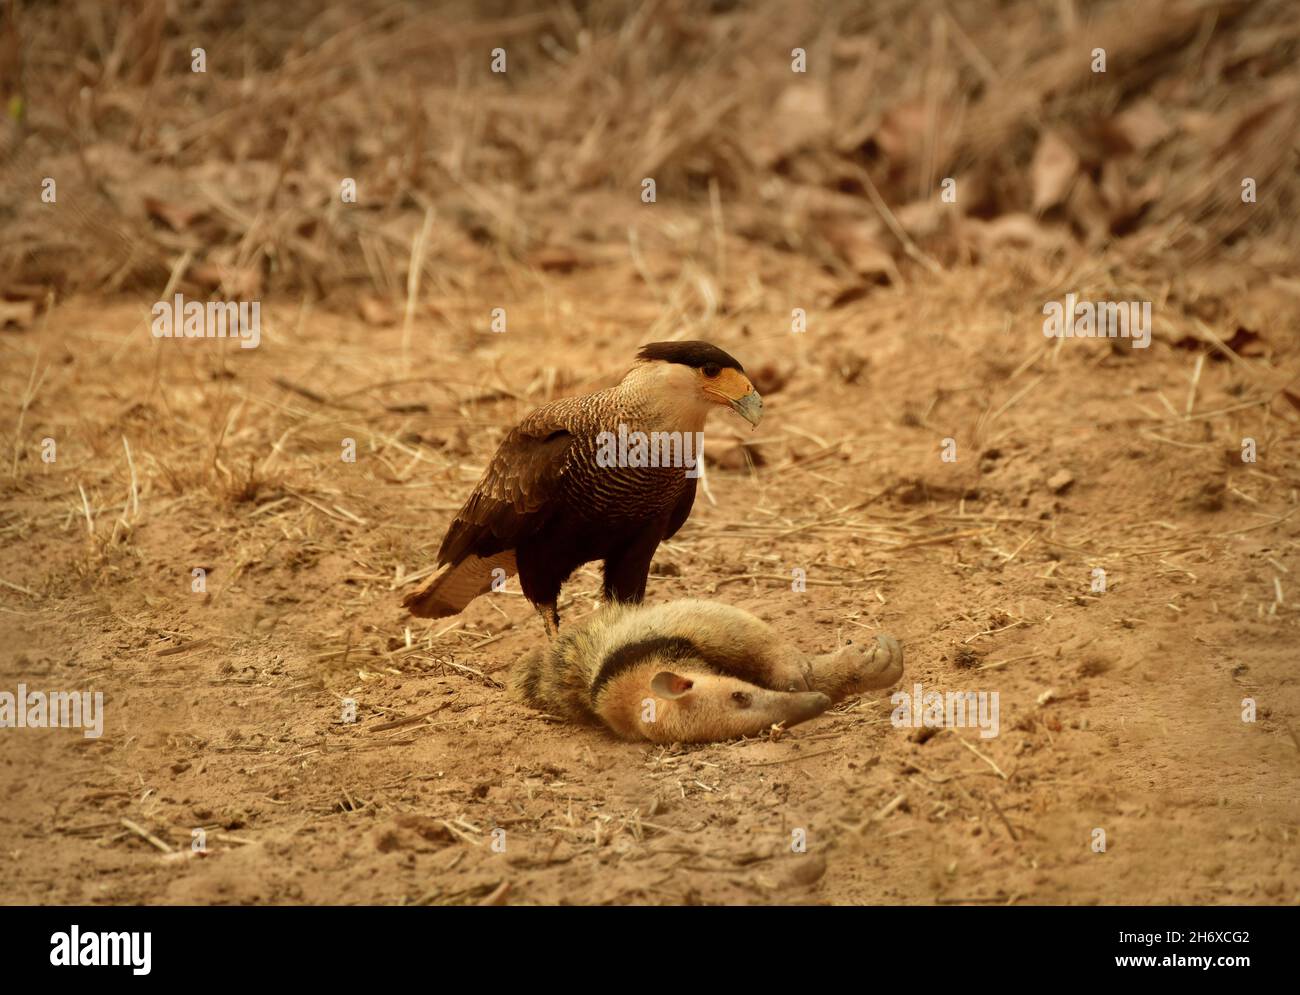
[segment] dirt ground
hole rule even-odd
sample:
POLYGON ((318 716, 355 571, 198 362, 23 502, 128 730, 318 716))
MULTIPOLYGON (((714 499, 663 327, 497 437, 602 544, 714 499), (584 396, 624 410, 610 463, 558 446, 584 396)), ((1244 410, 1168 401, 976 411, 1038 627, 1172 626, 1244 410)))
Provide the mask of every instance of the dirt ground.
MULTIPOLYGON (((1300 32, 1289 4, 1209 0, 1126 3, 778 4, 661 0, 587 5, 200 2, 65 3, 0 12, 0 188, 21 194, 0 200, 0 690, 103 692, 103 730, 0 728, 0 902, 23 904, 1294 904, 1300 901, 1300 202, 1300 32), (400 601, 431 572, 442 535, 510 425, 546 399, 612 384, 646 341, 708 339, 740 359, 765 399, 759 428, 719 411, 707 425, 708 486, 681 532, 657 551, 647 598, 711 597, 751 610, 812 653, 889 632, 906 648, 903 690, 997 695, 999 729, 899 727, 889 691, 851 700, 779 736, 701 746, 639 746, 529 710, 507 694, 508 667, 545 637, 515 581, 452 620, 414 620, 400 601), (261 303, 261 345, 151 335, 151 305, 172 296, 261 303), (1044 307, 1066 299, 1150 303, 1152 343, 1044 336, 1044 307), (488 68, 494 45, 509 49, 509 73, 488 68)), ((560 604, 570 625, 599 604, 596 564, 575 573, 560 604)))
MULTIPOLYGON (((6 901, 43 903, 506 902, 1295 903, 1300 880, 1297 846, 1297 437, 1294 414, 1258 402, 1250 364, 1207 360, 1190 395, 1195 355, 1158 340, 1145 352, 1098 341, 1044 339, 1039 314, 1007 304, 1045 265, 1030 256, 825 308, 815 268, 747 260, 761 284, 744 315, 714 318, 710 334, 757 372, 768 410, 757 432, 724 414, 710 421, 711 489, 679 536, 659 550, 648 597, 713 596, 750 609, 815 651, 883 629, 904 642, 907 688, 999 692, 1001 735, 894 728, 887 697, 853 701, 777 740, 652 749, 546 719, 507 698, 504 669, 543 634, 517 589, 479 600, 456 624, 403 618, 399 597, 430 564, 443 529, 504 429, 556 383, 620 372, 657 305, 630 267, 613 265, 521 286, 507 333, 417 331, 404 377, 400 332, 284 306, 267 308, 261 348, 152 338, 139 307, 79 299, 55 310, 37 333, 5 341, 5 405, 27 399, 4 519, 2 684, 104 691, 103 738, 62 729, 5 731, 1 824, 6 901), (809 300, 809 332, 781 331, 789 300, 809 300), (58 439, 57 462, 42 464, 34 439, 58 439), (742 466, 729 438, 743 439, 762 466, 742 466), (1241 464, 1241 437, 1258 440, 1259 462, 1241 464), (193 567, 207 569, 207 593, 191 592, 193 567), (357 439, 356 463, 341 461, 341 438, 357 439), (208 853, 191 854, 192 830, 206 830, 208 853), (1245 697, 1258 701, 1258 722, 1241 721, 1245 697), (807 592, 791 591, 793 568, 807 570, 807 592), (942 439, 956 440, 957 462, 941 461, 942 439), (342 722, 342 699, 357 701, 357 722, 342 722), (1093 592, 1093 568, 1106 570, 1106 591, 1093 592)), ((590 567, 567 588, 567 618, 588 612, 598 591, 590 567)), ((493 306, 490 295, 461 300, 467 330, 493 306)), ((646 261, 672 281, 674 245, 646 261)))

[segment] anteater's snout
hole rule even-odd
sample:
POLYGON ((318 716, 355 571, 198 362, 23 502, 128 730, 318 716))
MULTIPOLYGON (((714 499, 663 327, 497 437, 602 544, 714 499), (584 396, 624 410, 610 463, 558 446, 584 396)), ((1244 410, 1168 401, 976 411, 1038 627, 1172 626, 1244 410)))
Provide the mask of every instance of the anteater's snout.
POLYGON ((779 693, 780 701, 777 708, 778 720, 787 728, 803 722, 822 714, 832 703, 831 697, 819 692, 779 693))

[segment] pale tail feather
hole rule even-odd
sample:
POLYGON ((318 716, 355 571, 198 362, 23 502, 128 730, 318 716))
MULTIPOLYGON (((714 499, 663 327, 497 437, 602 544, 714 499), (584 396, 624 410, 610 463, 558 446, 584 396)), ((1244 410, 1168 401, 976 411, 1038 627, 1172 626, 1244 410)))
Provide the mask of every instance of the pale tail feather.
POLYGON ((403 600, 403 605, 417 617, 438 618, 451 616, 462 612, 475 597, 490 592, 494 578, 493 570, 500 568, 508 578, 517 572, 514 551, 508 551, 489 558, 483 558, 471 555, 457 564, 443 567, 418 589, 403 600))

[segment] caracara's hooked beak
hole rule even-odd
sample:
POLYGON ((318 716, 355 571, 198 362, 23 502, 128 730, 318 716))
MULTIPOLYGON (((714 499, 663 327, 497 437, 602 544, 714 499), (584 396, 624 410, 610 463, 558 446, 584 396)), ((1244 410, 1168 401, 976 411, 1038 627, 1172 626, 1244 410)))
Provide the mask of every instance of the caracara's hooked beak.
POLYGON ((757 426, 762 416, 762 398, 756 391, 751 389, 748 393, 739 398, 730 400, 730 406, 738 413, 754 426, 757 426))
POLYGON ((732 369, 724 369, 715 382, 710 384, 706 389, 718 402, 726 405, 746 419, 752 425, 757 426, 762 416, 762 399, 749 380, 744 374, 732 369))

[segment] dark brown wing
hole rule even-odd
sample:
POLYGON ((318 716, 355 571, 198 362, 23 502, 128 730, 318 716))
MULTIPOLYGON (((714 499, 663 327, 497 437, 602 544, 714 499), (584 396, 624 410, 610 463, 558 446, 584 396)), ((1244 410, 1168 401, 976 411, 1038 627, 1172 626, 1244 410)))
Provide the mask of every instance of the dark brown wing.
POLYGON ((471 553, 484 557, 516 547, 524 539, 540 530, 556 510, 561 499, 559 481, 567 466, 569 451, 579 430, 580 398, 563 398, 536 409, 507 434, 475 488, 449 528, 439 550, 438 564, 456 563, 471 553))
MULTIPOLYGON (((690 478, 681 496, 672 511, 663 536, 664 539, 669 539, 676 533, 689 517, 696 494, 698 478, 690 478)), ((704 458, 701 453, 700 459, 704 458)))

